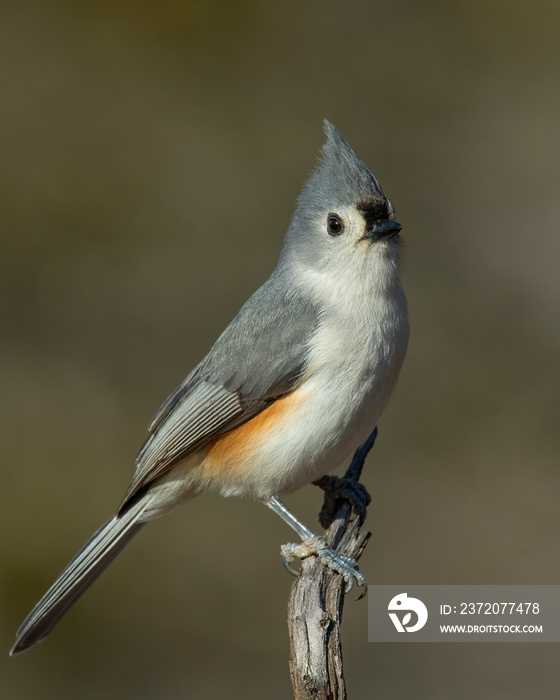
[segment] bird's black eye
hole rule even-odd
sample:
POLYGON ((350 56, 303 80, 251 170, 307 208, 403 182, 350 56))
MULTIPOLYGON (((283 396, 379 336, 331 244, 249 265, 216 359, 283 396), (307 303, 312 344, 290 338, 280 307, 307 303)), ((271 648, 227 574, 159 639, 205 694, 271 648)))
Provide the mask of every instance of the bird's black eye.
POLYGON ((342 222, 339 217, 331 214, 328 218, 327 224, 327 228, 329 235, 336 236, 342 233, 344 229, 344 226, 342 222))

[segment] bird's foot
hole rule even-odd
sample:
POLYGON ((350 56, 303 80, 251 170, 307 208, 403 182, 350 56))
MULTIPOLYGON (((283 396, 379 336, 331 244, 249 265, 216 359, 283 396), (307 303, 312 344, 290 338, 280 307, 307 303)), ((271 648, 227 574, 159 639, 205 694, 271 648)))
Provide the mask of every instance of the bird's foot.
POLYGON ((302 540, 301 544, 290 543, 281 546, 281 555, 285 568, 294 575, 298 574, 290 565, 294 559, 303 559, 313 555, 317 556, 324 565, 342 576, 346 584, 345 593, 349 592, 355 583, 364 590, 358 598, 362 598, 367 591, 367 582, 364 576, 359 572, 356 560, 338 553, 328 545, 324 537, 316 534, 302 540))
POLYGON ((324 503, 321 511, 319 514, 319 520, 322 526, 327 530, 330 526, 339 507, 341 501, 349 502, 354 512, 358 517, 361 523, 363 523, 367 514, 367 507, 371 501, 371 497, 364 485, 354 479, 332 475, 325 475, 320 479, 313 483, 325 491, 324 503))

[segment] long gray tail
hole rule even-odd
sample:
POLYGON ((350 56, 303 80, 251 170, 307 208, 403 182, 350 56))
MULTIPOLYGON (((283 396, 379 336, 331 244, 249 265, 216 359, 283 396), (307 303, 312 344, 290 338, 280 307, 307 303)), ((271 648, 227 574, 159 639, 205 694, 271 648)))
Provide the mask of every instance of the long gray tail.
POLYGON ((16 641, 10 653, 14 655, 26 650, 49 634, 59 620, 84 593, 90 586, 141 529, 146 523, 137 521, 145 506, 144 499, 140 499, 121 514, 110 519, 96 532, 65 568, 59 577, 27 617, 16 634, 16 641))

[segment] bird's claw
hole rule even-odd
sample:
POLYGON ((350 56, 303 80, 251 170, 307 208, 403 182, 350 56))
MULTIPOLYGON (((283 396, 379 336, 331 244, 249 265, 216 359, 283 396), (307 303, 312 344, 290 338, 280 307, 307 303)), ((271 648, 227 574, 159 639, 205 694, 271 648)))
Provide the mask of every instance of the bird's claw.
POLYGON ((339 553, 329 546, 323 537, 318 534, 303 540, 300 544, 291 543, 281 546, 281 557, 286 569, 294 575, 299 575, 289 564, 295 559, 303 559, 313 555, 317 556, 324 565, 342 576, 346 584, 345 593, 349 592, 353 587, 355 583, 363 589, 358 599, 362 598, 367 591, 367 582, 364 575, 359 572, 356 560, 339 553))
POLYGON ((290 547, 299 547, 294 543, 289 543, 281 546, 281 556, 283 564, 287 571, 294 576, 298 576, 298 572, 290 566, 290 561, 298 557, 290 551, 290 547))

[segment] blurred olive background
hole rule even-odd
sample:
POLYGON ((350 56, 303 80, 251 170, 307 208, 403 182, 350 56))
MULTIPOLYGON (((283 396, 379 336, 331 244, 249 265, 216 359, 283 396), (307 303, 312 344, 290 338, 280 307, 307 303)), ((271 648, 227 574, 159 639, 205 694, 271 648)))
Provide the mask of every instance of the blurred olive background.
MULTIPOLYGON (((324 116, 331 119, 380 181, 395 205, 406 243, 401 272, 409 299, 412 333, 407 361, 363 479, 374 496, 368 522, 374 534, 360 566, 371 583, 560 584, 558 352, 559 347, 560 7, 554 0, 380 1, 100 1, 34 3, 3 0, 0 4, 1 138, 0 347, 2 478, 0 604, 0 693, 3 698, 285 698, 290 696, 285 609, 291 583, 278 558, 280 544, 294 537, 282 522, 258 503, 206 496, 144 530, 44 644, 21 657, 7 659, 16 628, 70 557, 120 503, 151 416, 163 398, 197 363, 246 298, 271 273, 300 187, 316 161, 324 116)), ((345 665, 350 698, 554 698, 560 681, 555 644, 367 644, 367 603, 348 598, 345 614, 345 665)), ((304 520, 314 525, 322 496, 309 486, 287 500, 304 520)))

